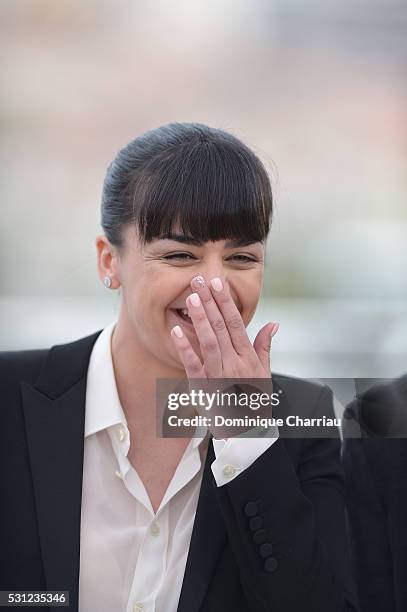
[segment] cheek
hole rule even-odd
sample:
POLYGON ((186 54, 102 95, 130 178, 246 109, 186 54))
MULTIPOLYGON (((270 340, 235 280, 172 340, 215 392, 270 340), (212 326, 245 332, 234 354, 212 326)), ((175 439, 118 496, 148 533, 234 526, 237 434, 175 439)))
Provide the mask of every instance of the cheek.
POLYGON ((259 283, 256 279, 252 279, 252 282, 248 282, 243 289, 241 294, 243 302, 243 319, 245 322, 246 326, 248 325, 254 315, 261 297, 262 287, 262 283, 259 283))
POLYGON ((164 296, 169 284, 168 280, 163 274, 159 274, 151 268, 141 271, 137 267, 134 271, 127 272, 123 284, 124 289, 131 300, 146 303, 148 302, 153 303, 160 299, 160 296, 164 296))
POLYGON ((249 278, 249 275, 245 278, 243 283, 240 285, 239 290, 243 299, 244 299, 246 304, 251 305, 256 305, 260 298, 262 290, 263 284, 263 275, 261 271, 256 271, 249 278))

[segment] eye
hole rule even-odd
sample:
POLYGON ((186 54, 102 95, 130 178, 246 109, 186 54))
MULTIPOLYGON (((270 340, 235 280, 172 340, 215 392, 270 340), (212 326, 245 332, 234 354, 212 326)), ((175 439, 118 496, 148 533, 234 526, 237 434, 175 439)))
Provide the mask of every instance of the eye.
POLYGON ((237 259, 241 262, 243 263, 248 262, 255 262, 256 260, 252 258, 248 257, 244 255, 235 255, 237 256, 233 256, 232 259, 237 259), (242 258, 240 259, 237 258, 242 258))
POLYGON ((187 253, 176 253, 174 254, 168 255, 163 257, 163 259, 171 260, 174 259, 185 259, 185 257, 190 257, 188 258, 194 259, 192 256, 187 253))

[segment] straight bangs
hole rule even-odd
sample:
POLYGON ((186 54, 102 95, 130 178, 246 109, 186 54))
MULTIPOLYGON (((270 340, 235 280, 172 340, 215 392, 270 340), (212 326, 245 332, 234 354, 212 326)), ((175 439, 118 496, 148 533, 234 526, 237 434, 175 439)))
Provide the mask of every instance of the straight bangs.
POLYGON ((241 240, 243 245, 266 240, 270 228, 272 211, 272 192, 269 178, 263 164, 251 150, 240 142, 236 144, 233 139, 212 141, 204 138, 179 144, 156 155, 141 169, 129 187, 128 197, 132 198, 133 221, 138 231, 141 244, 146 244, 157 238, 164 238, 181 230, 183 234, 204 242, 230 239, 241 240))

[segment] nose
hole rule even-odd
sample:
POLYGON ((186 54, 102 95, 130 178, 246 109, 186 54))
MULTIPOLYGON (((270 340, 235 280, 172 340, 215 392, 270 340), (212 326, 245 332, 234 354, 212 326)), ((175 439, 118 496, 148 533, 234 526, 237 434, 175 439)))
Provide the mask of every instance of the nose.
POLYGON ((226 266, 222 265, 222 259, 215 256, 211 257, 209 256, 198 268, 196 275, 200 275, 204 277, 206 284, 209 285, 210 281, 214 278, 220 278, 224 286, 228 286, 230 288, 228 275, 230 271, 226 266))

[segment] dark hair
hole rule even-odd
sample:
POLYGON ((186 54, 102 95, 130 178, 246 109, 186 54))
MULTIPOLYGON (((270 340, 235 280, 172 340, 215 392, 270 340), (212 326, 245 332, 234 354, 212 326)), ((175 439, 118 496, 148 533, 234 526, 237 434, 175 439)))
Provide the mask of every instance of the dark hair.
POLYGON ((178 224, 183 233, 203 242, 227 239, 243 239, 246 243, 266 240, 270 227, 272 212, 272 192, 269 178, 263 164, 249 148, 237 138, 229 133, 197 123, 171 123, 138 136, 121 149, 107 170, 102 193, 101 224, 107 238, 120 251, 123 247, 123 228, 129 224, 135 224, 141 244, 146 244, 154 239, 169 235, 178 224))

